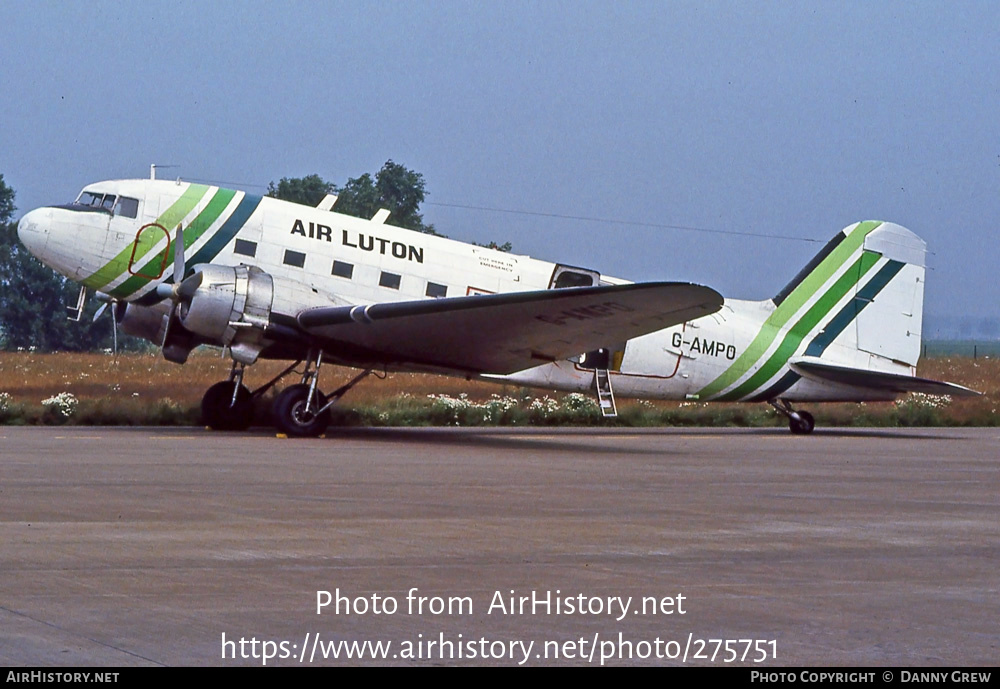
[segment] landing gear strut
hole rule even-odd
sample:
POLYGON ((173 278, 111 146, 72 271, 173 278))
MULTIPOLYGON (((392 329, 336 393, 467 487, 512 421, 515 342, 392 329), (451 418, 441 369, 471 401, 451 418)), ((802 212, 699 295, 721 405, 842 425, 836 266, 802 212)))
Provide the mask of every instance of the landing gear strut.
POLYGON ((305 370, 299 384, 290 386, 277 396, 272 407, 272 414, 276 427, 281 431, 292 436, 314 437, 323 434, 330 422, 330 408, 347 392, 373 372, 367 369, 350 381, 327 396, 318 390, 319 371, 322 365, 322 350, 314 350, 309 353, 305 370), (315 361, 315 368, 311 367, 315 361))
POLYGON ((310 390, 310 385, 298 384, 287 388, 278 395, 272 406, 272 415, 277 429, 289 435, 311 437, 318 436, 324 432, 330 423, 329 405, 324 395, 318 391, 310 390))
MULTIPOLYGON (((371 369, 366 370, 328 396, 324 395, 318 388, 319 371, 322 365, 322 350, 310 350, 300 382, 285 389, 274 400, 271 410, 274 423, 278 430, 290 436, 313 437, 321 435, 330 424, 330 409, 341 397, 358 383, 372 373, 371 369)), ((218 383, 209 388, 202 400, 202 417, 205 424, 216 430, 245 430, 253 422, 253 401, 261 396, 303 362, 300 358, 263 386, 251 392, 242 384, 245 365, 234 362, 229 379, 218 383)))
POLYGON ((246 430, 253 422, 253 406, 251 392, 242 384, 244 367, 234 363, 228 380, 213 384, 203 396, 201 408, 203 423, 215 430, 246 430))
POLYGON ((808 412, 802 411, 794 411, 789 403, 784 400, 768 400, 769 404, 789 419, 789 426, 791 433, 799 435, 806 435, 813 432, 815 425, 814 417, 808 412))
POLYGON ((229 379, 215 384, 208 389, 203 397, 201 406, 202 422, 214 430, 247 430, 254 420, 253 401, 263 394, 302 361, 298 360, 262 387, 252 392, 242 384, 246 365, 234 362, 230 372, 229 379))

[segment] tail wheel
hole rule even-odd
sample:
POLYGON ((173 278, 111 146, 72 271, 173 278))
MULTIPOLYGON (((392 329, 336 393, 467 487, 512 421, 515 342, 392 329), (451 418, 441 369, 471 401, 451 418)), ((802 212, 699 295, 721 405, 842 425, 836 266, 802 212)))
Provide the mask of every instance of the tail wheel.
POLYGON ((330 424, 330 413, 327 409, 317 415, 316 410, 326 405, 327 401, 324 395, 317 391, 311 409, 306 410, 309 396, 309 385, 303 384, 297 384, 289 387, 280 393, 273 402, 272 411, 276 428, 290 436, 309 437, 320 436, 330 424))
POLYGON ((222 381, 210 387, 203 396, 201 410, 203 423, 215 430, 244 430, 250 427, 253 420, 253 405, 250 391, 244 386, 240 384, 237 389, 235 403, 233 401, 234 381, 222 381))
POLYGON ((789 420, 790 431, 794 434, 804 435, 809 434, 814 430, 815 424, 814 418, 809 412, 799 411, 797 414, 799 418, 797 421, 793 416, 789 420))

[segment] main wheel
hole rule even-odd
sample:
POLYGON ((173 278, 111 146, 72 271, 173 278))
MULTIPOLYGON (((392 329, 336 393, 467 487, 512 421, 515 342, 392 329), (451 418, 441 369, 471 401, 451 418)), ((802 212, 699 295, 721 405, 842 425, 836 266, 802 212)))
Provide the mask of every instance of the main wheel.
POLYGON ((234 381, 222 381, 211 386, 203 396, 201 410, 203 423, 215 430, 244 430, 250 427, 253 420, 253 408, 251 394, 245 386, 240 385, 236 395, 235 405, 233 400, 234 381))
POLYGON ((815 424, 814 418, 810 413, 802 411, 797 412, 799 417, 798 421, 793 418, 789 420, 790 431, 794 434, 809 434, 814 430, 815 424))
POLYGON ((319 414, 314 413, 316 409, 322 408, 327 402, 325 396, 317 391, 316 398, 312 410, 307 411, 306 407, 309 394, 309 386, 304 384, 297 384, 289 387, 283 391, 275 398, 272 408, 275 425, 281 431, 291 436, 308 437, 314 437, 324 433, 330 422, 330 411, 326 410, 319 414))

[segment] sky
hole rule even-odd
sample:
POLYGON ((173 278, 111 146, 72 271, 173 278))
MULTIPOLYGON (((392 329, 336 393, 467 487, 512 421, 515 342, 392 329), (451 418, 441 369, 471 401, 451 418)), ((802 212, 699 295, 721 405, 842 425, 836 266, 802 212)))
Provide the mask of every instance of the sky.
POLYGON ((928 241, 927 319, 1000 319, 998 228, 1000 182, 1000 2, 419 2, 31 2, 5 2, 0 39, 0 173, 16 193, 19 212, 72 199, 87 182, 149 175, 149 164, 172 165, 158 174, 262 192, 270 181, 316 173, 338 185, 393 160, 425 176, 425 220, 455 240, 512 242, 516 253, 587 267, 630 280, 684 280, 709 285, 729 297, 757 299, 772 297, 838 230, 860 219, 899 222, 928 241))

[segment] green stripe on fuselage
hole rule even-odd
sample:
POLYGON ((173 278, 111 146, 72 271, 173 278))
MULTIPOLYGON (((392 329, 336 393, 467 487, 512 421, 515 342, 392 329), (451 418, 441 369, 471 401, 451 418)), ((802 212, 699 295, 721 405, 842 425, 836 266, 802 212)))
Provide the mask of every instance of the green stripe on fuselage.
MULTIPOLYGON (((207 205, 184 230, 183 234, 185 250, 193 245, 221 215, 236 194, 235 190, 219 189, 207 205)), ((162 249, 138 271, 110 292, 112 296, 120 298, 127 297, 151 281, 145 276, 157 274, 165 256, 162 249)), ((172 265, 174 259, 176 242, 171 241, 166 254, 166 265, 172 265)))
MULTIPOLYGON (((262 197, 244 193, 242 198, 236 207, 218 229, 214 231, 211 235, 193 255, 185 259, 188 265, 193 267, 199 264, 212 262, 218 254, 243 228, 261 203, 262 197)), ((150 290, 132 302, 144 306, 150 306, 161 300, 154 290, 150 290)), ((172 282, 172 276, 167 276, 162 283, 166 284, 172 282)))
POLYGON ((751 343, 730 367, 722 374, 697 393, 699 398, 706 398, 717 394, 732 384, 753 367, 764 355, 780 332, 780 330, 799 310, 862 246, 866 236, 879 226, 881 222, 869 221, 858 224, 845 238, 781 303, 765 321, 751 343))
POLYGON ((754 392, 766 383, 782 369, 798 348, 804 338, 822 321, 843 298, 880 259, 880 254, 865 250, 861 256, 808 310, 787 332, 783 340, 766 362, 751 376, 737 387, 717 398, 721 400, 738 400, 754 392))
MULTIPOLYGON (((148 253, 160 240, 157 232, 144 232, 137 242, 130 244, 117 255, 107 264, 90 276, 83 280, 82 284, 93 289, 101 289, 126 272, 131 260, 133 264, 148 253)), ((208 191, 209 186, 191 184, 176 202, 157 218, 156 223, 170 232, 182 219, 187 216, 208 191)))
POLYGON ((208 263, 214 260, 217 255, 235 236, 249 220, 260 204, 262 197, 250 194, 244 194, 242 200, 222 225, 203 245, 190 259, 189 264, 193 266, 202 263, 208 263))
MULTIPOLYGON (((813 339, 804 352, 805 357, 820 357, 833 342, 860 314, 878 295, 901 270, 905 264, 894 260, 889 260, 865 286, 858 290, 853 300, 847 303, 834 317, 830 319, 813 339)), ((779 397, 788 390, 802 377, 790 369, 775 383, 768 388, 750 397, 748 401, 768 401, 779 397)))

